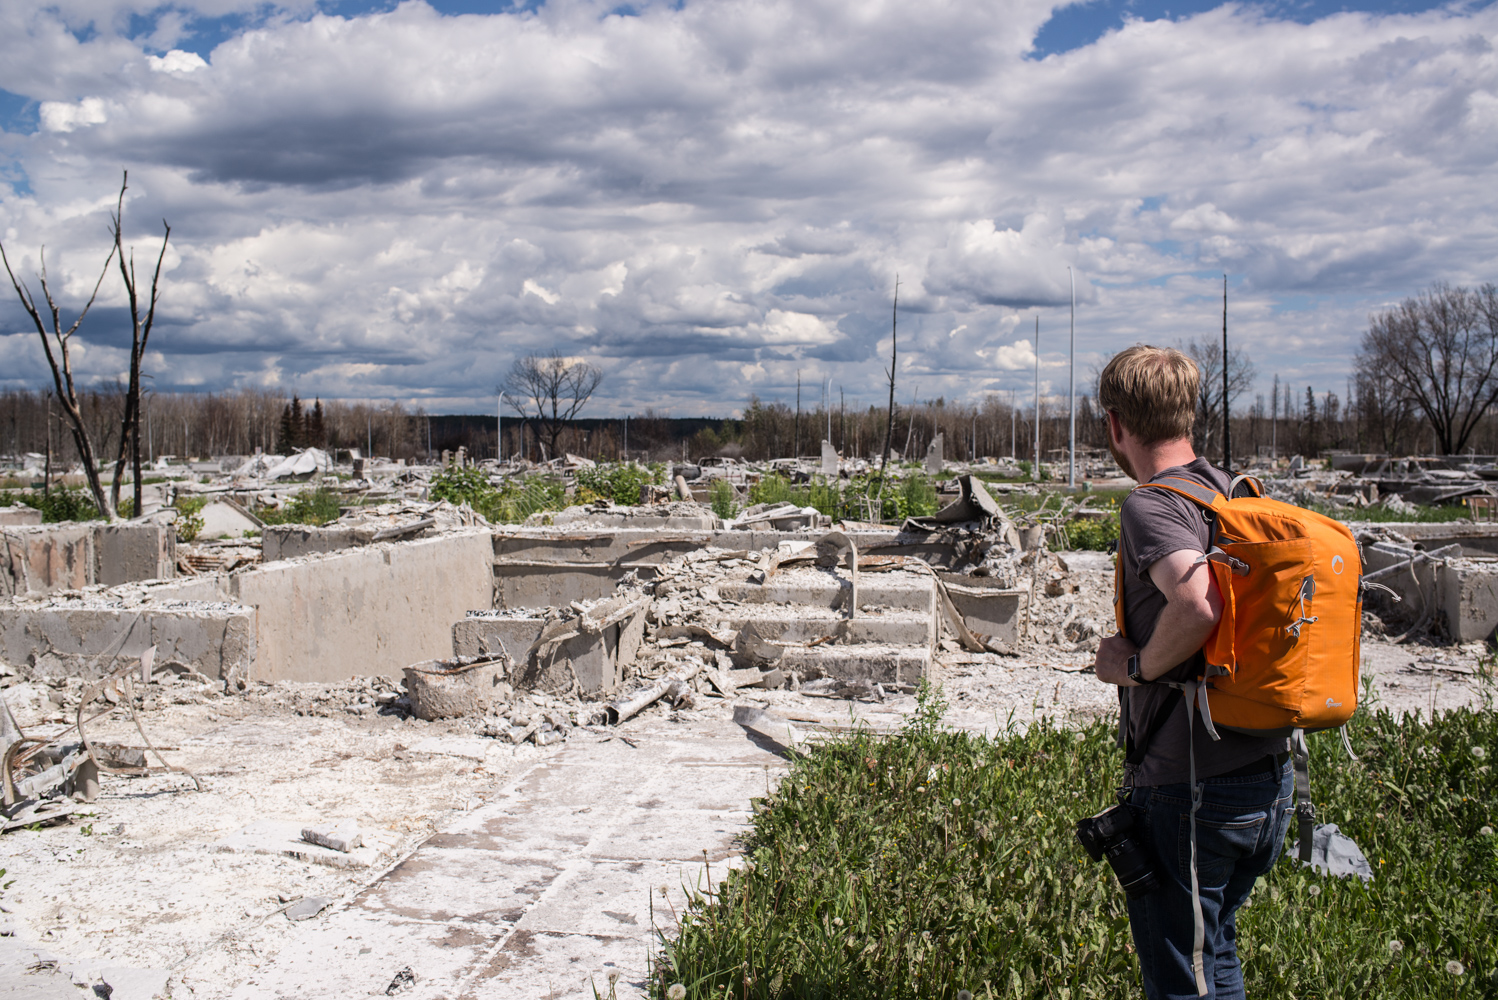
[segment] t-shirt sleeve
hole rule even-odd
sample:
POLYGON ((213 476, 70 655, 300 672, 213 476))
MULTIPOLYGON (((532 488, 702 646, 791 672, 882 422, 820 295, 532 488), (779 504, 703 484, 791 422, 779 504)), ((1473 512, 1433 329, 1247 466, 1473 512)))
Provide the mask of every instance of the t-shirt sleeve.
POLYGON ((1205 551, 1206 524, 1198 507, 1187 499, 1163 490, 1151 489, 1133 492, 1123 506, 1120 514, 1123 531, 1134 552, 1138 578, 1148 581, 1150 568, 1161 558, 1179 550, 1205 551))

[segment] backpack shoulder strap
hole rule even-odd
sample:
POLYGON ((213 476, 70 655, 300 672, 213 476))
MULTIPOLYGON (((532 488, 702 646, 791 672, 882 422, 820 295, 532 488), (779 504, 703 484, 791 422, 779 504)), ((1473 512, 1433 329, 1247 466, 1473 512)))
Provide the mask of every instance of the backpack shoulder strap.
POLYGON ((1208 511, 1215 510, 1218 504, 1225 501, 1223 495, 1212 488, 1181 477, 1172 476, 1161 480, 1142 483, 1135 487, 1136 490, 1150 488, 1163 489, 1185 497, 1208 511))

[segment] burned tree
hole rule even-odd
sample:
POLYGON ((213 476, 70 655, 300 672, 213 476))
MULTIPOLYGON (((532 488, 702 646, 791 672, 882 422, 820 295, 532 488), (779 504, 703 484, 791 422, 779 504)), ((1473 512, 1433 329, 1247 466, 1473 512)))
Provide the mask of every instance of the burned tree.
POLYGON ((566 357, 554 350, 548 355, 529 355, 514 362, 504 384, 505 397, 522 418, 534 420, 539 431, 549 445, 548 459, 557 456, 559 439, 566 425, 580 412, 602 380, 602 372, 592 365, 579 359, 566 357))
POLYGON ((140 421, 142 388, 142 364, 152 330, 159 297, 160 275, 170 235, 170 226, 163 220, 164 234, 151 279, 145 313, 141 313, 140 286, 136 275, 133 247, 127 253, 123 241, 123 201, 128 185, 128 170, 123 177, 116 210, 112 217, 113 231, 113 254, 123 279, 132 327, 132 339, 129 374, 121 432, 111 492, 112 509, 119 510, 119 496, 127 455, 130 460, 134 485, 133 508, 137 515, 142 511, 143 485, 141 458, 140 421))
POLYGON ((1420 410, 1433 429, 1439 450, 1445 455, 1461 452, 1498 396, 1498 289, 1490 282, 1475 290, 1440 284, 1372 317, 1356 361, 1357 370, 1386 381, 1392 392, 1420 410))
POLYGON ((92 306, 115 255, 114 247, 109 253, 89 298, 71 325, 64 330, 61 320, 61 312, 49 285, 43 248, 39 253, 39 280, 48 315, 45 321, 28 286, 17 277, 0 242, 0 257, 22 306, 32 321, 40 337, 53 376, 55 396, 68 422, 94 501, 104 517, 112 519, 115 507, 106 498, 73 374, 70 343, 92 306))
POLYGON ((1229 350, 1225 374, 1223 345, 1212 338, 1199 342, 1194 339, 1181 346, 1182 350, 1198 364, 1201 374, 1194 432, 1194 445, 1198 454, 1208 454, 1221 445, 1224 428, 1223 414, 1230 405, 1252 386, 1256 373, 1253 363, 1241 350, 1229 350))

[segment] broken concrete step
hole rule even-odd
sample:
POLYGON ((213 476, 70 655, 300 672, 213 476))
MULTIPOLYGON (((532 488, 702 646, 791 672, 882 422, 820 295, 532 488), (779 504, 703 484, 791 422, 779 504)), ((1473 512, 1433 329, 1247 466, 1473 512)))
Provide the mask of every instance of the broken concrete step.
MULTIPOLYGON (((852 587, 844 572, 836 577, 827 572, 800 570, 786 571, 782 570, 764 584, 730 581, 716 584, 722 599, 743 604, 789 604, 809 607, 840 608, 848 600, 852 587)), ((861 573, 859 584, 859 604, 931 613, 935 606, 934 583, 929 576, 914 574, 883 574, 861 573)))
POLYGON ((924 676, 932 661, 932 655, 927 647, 864 644, 851 646, 787 647, 779 664, 781 670, 798 673, 802 678, 824 676, 849 680, 866 679, 880 684, 901 683, 914 683, 924 676))
POLYGON ((933 642, 935 622, 930 612, 902 610, 870 614, 860 614, 850 621, 843 612, 821 607, 798 607, 764 606, 725 619, 726 626, 737 631, 752 623, 761 637, 772 642, 789 643, 805 643, 832 636, 841 644, 874 644, 926 646, 933 642))

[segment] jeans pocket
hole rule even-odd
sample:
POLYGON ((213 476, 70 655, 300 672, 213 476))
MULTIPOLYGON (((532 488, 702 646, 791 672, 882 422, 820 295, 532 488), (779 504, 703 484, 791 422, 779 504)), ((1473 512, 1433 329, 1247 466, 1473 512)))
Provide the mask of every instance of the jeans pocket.
MULTIPOLYGON (((1252 856, 1258 851, 1263 830, 1268 817, 1262 814, 1222 821, 1208 819, 1198 815, 1196 822, 1196 849, 1198 884, 1204 887, 1218 887, 1226 884, 1238 863, 1252 856)), ((1182 882, 1189 886, 1191 874, 1191 818, 1189 813, 1179 816, 1178 873, 1182 882)))

